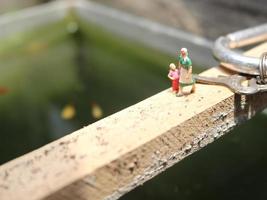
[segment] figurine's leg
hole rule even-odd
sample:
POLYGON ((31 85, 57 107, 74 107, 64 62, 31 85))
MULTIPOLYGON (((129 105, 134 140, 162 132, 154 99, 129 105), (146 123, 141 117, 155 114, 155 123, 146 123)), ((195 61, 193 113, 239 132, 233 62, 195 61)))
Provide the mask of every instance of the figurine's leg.
POLYGON ((178 93, 179 89, 179 84, 178 80, 174 80, 173 83, 173 91, 175 94, 178 93))
POLYGON ((175 95, 178 97, 183 96, 183 86, 182 88, 181 84, 179 84, 179 90, 177 94, 175 95))
POLYGON ((196 85, 194 84, 193 83, 191 91, 189 92, 194 93, 196 89, 196 85))

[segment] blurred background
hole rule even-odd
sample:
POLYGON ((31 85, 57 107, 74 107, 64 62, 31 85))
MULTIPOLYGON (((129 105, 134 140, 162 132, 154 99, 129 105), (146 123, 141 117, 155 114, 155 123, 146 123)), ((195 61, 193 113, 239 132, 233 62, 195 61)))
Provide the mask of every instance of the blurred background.
MULTIPOLYGON (((242 0, 237 1, 225 0, 135 0, 56 1, 42 0, 0 0, 0 145, 0 164, 4 163, 109 115, 140 101, 169 87, 170 83, 167 77, 169 63, 176 62, 177 50, 183 47, 188 47, 193 63, 194 72, 198 73, 217 63, 212 57, 211 52, 213 40, 222 35, 245 28, 261 24, 267 22, 267 5, 265 0, 242 0)), ((227 135, 182 161, 170 169, 121 198, 126 200, 135 199, 179 199, 183 200, 208 199, 267 199, 267 176, 265 170, 267 166, 266 110, 248 122, 236 128, 227 135)))

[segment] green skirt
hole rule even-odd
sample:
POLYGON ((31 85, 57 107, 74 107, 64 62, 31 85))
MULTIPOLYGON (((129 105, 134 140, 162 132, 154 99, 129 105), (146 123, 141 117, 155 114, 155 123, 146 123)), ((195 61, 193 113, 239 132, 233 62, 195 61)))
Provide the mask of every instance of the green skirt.
POLYGON ((189 83, 185 83, 179 82, 180 87, 191 86, 189 85, 194 85, 196 81, 194 80, 196 79, 192 78, 192 82, 189 83))

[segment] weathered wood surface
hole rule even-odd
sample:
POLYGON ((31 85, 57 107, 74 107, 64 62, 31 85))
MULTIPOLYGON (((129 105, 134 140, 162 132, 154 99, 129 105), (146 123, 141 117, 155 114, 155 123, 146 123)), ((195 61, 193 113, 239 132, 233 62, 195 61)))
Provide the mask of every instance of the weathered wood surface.
MULTIPOLYGON (((48 200, 65 199, 115 199, 158 174, 187 156, 223 135, 236 125, 250 118, 256 113, 267 106, 267 94, 260 94, 246 97, 235 95, 226 88, 221 86, 202 85, 198 84, 196 93, 191 95, 178 98, 166 90, 139 103, 62 138, 30 153, 0 166, 0 200, 35 200, 44 198, 48 200)), ((216 68, 204 72, 205 75, 215 75, 227 73, 216 68)), ((255 56, 260 52, 267 49, 267 43, 248 53, 255 56)))

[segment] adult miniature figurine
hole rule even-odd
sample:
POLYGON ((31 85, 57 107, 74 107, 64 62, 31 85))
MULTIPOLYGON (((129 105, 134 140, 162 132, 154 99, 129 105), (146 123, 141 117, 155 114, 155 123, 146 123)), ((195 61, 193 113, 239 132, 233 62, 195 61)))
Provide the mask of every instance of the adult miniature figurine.
POLYGON ((169 66, 169 70, 168 77, 172 82, 172 92, 176 94, 177 92, 178 94, 179 88, 179 71, 176 67, 174 63, 171 63, 169 66))
POLYGON ((192 76, 192 62, 188 55, 188 52, 186 48, 182 48, 180 51, 180 54, 178 58, 179 67, 180 71, 179 86, 179 91, 176 96, 180 96, 184 95, 184 90, 182 89, 186 86, 192 86, 190 93, 196 92, 195 91, 195 80, 192 76))

